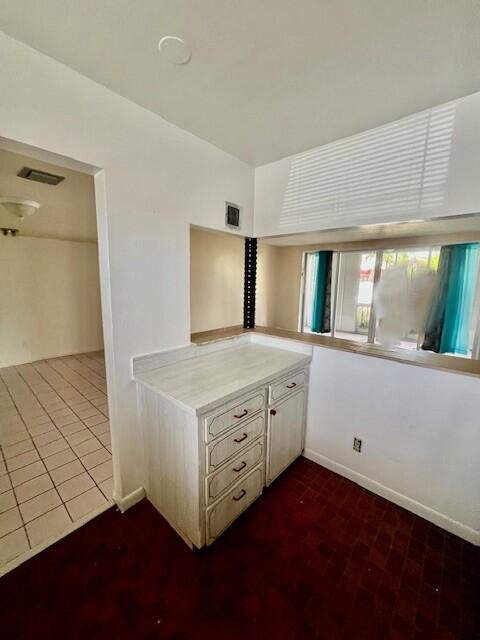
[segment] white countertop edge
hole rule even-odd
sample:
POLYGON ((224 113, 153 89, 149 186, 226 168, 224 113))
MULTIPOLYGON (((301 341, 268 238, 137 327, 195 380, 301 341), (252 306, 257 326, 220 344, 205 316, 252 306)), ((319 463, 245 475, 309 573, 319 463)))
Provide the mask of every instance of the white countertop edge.
POLYGON ((292 340, 267 336, 257 336, 253 334, 245 334, 231 339, 213 343, 217 345, 224 345, 211 350, 208 345, 193 345, 194 355, 187 352, 185 347, 181 347, 177 350, 180 357, 176 360, 171 358, 176 349, 167 349, 161 352, 147 356, 151 362, 157 365, 133 374, 133 380, 137 383, 159 395, 189 414, 197 416, 207 413, 220 406, 238 397, 239 393, 243 395, 291 372, 297 371, 311 362, 313 349, 311 345, 300 344, 292 340), (142 374, 152 371, 185 359, 202 355, 206 355, 215 351, 241 345, 246 343, 259 344, 295 352, 305 356, 295 364, 280 368, 272 375, 264 376, 247 385, 243 386, 204 405, 195 408, 159 389, 154 385, 142 378, 142 374), (160 364, 162 354, 168 354, 168 361, 160 364))
POLYGON ((196 344, 191 342, 177 347, 170 347, 159 351, 132 357, 131 362, 131 372, 132 380, 136 380, 139 374, 166 366, 182 360, 198 357, 235 346, 246 344, 260 344, 305 354, 313 356, 313 345, 286 338, 261 334, 247 333, 236 336, 221 338, 217 340, 204 343, 196 344))
POLYGON ((167 348, 159 351, 140 355, 131 358, 131 370, 132 380, 136 380, 137 375, 149 371, 181 361, 202 356, 211 353, 235 346, 252 343, 250 334, 242 334, 238 336, 230 337, 202 344, 197 344, 190 342, 181 346, 167 348))
POLYGON ((170 402, 190 414, 196 416, 202 415, 210 412, 216 408, 238 397, 239 391, 243 395, 261 386, 265 386, 267 382, 273 381, 287 374, 301 369, 311 362, 311 355, 305 354, 305 357, 293 366, 284 367, 276 371, 274 375, 265 376, 245 386, 241 386, 237 389, 211 402, 196 408, 194 408, 187 404, 162 391, 155 386, 146 381, 141 378, 141 373, 134 377, 134 381, 169 401, 170 402))
POLYGON ((311 357, 313 356, 313 344, 302 342, 284 337, 272 336, 266 334, 256 333, 250 333, 249 336, 251 344, 258 344, 277 348, 307 355, 311 357))

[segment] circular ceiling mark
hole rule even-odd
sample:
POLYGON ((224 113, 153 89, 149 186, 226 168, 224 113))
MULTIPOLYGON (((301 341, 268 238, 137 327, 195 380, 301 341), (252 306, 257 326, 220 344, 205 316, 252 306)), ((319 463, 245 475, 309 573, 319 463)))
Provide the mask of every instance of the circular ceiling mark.
POLYGON ((183 39, 175 36, 166 36, 161 38, 158 44, 158 48, 163 57, 170 62, 176 65, 184 65, 190 62, 192 55, 191 48, 187 45, 183 39))

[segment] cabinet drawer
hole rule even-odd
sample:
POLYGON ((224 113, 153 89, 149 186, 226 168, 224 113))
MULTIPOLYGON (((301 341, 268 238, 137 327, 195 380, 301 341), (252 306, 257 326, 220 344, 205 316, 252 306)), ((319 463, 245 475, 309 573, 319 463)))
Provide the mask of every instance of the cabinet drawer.
POLYGON ((255 466, 263 460, 264 450, 264 440, 262 437, 252 446, 234 458, 221 469, 214 474, 206 478, 206 502, 210 503, 217 499, 224 490, 244 476, 255 466))
POLYGON ((274 383, 269 386, 269 402, 270 404, 286 395, 295 389, 297 389, 305 383, 306 379, 306 371, 304 370, 293 373, 279 381, 274 383))
POLYGON ((265 418, 263 413, 254 418, 244 422, 236 429, 230 431, 228 435, 218 440, 207 445, 206 449, 207 455, 206 467, 207 473, 216 469, 232 456, 249 446, 256 438, 264 433, 265 427, 265 418))
POLYGON ((214 504, 207 508, 206 513, 206 534, 207 544, 211 544, 262 492, 264 484, 264 466, 262 465, 254 470, 241 481, 234 486, 226 495, 214 504))
POLYGON ((223 432, 239 423, 265 407, 265 394, 263 390, 249 396, 245 397, 231 403, 226 407, 222 407, 218 412, 210 416, 205 419, 206 429, 206 440, 210 441, 223 432))

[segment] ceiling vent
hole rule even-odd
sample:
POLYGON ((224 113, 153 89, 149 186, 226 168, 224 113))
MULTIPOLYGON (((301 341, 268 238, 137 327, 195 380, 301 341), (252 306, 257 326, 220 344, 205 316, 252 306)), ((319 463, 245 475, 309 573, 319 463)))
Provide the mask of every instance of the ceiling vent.
POLYGON ((39 170, 34 169, 29 167, 23 167, 17 175, 22 178, 43 183, 49 185, 56 186, 65 179, 63 176, 53 174, 39 170))

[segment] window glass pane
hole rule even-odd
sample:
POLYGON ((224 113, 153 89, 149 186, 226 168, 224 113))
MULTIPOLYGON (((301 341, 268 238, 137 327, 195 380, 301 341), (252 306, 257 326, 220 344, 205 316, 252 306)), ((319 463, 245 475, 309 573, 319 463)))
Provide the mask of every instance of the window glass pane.
POLYGON ((410 349, 418 349, 423 337, 423 323, 428 307, 435 281, 434 275, 438 268, 440 247, 429 248, 388 250, 383 252, 381 272, 377 290, 376 302, 377 324, 375 342, 393 346, 399 346, 410 349))
POLYGON ((480 285, 480 258, 479 260, 479 266, 477 274, 476 291, 473 303, 472 314, 472 319, 470 327, 469 344, 469 351, 473 358, 480 358, 480 285))
POLYGON ((375 263, 375 252, 348 252, 339 255, 339 265, 336 320, 335 329, 335 337, 343 338, 360 342, 366 342, 367 340, 373 296, 373 286, 375 263))
POLYGON ((306 332, 311 332, 312 305, 313 305, 315 287, 316 283, 316 276, 318 257, 316 253, 306 253, 305 267, 304 284, 305 289, 304 296, 303 330, 306 332))

